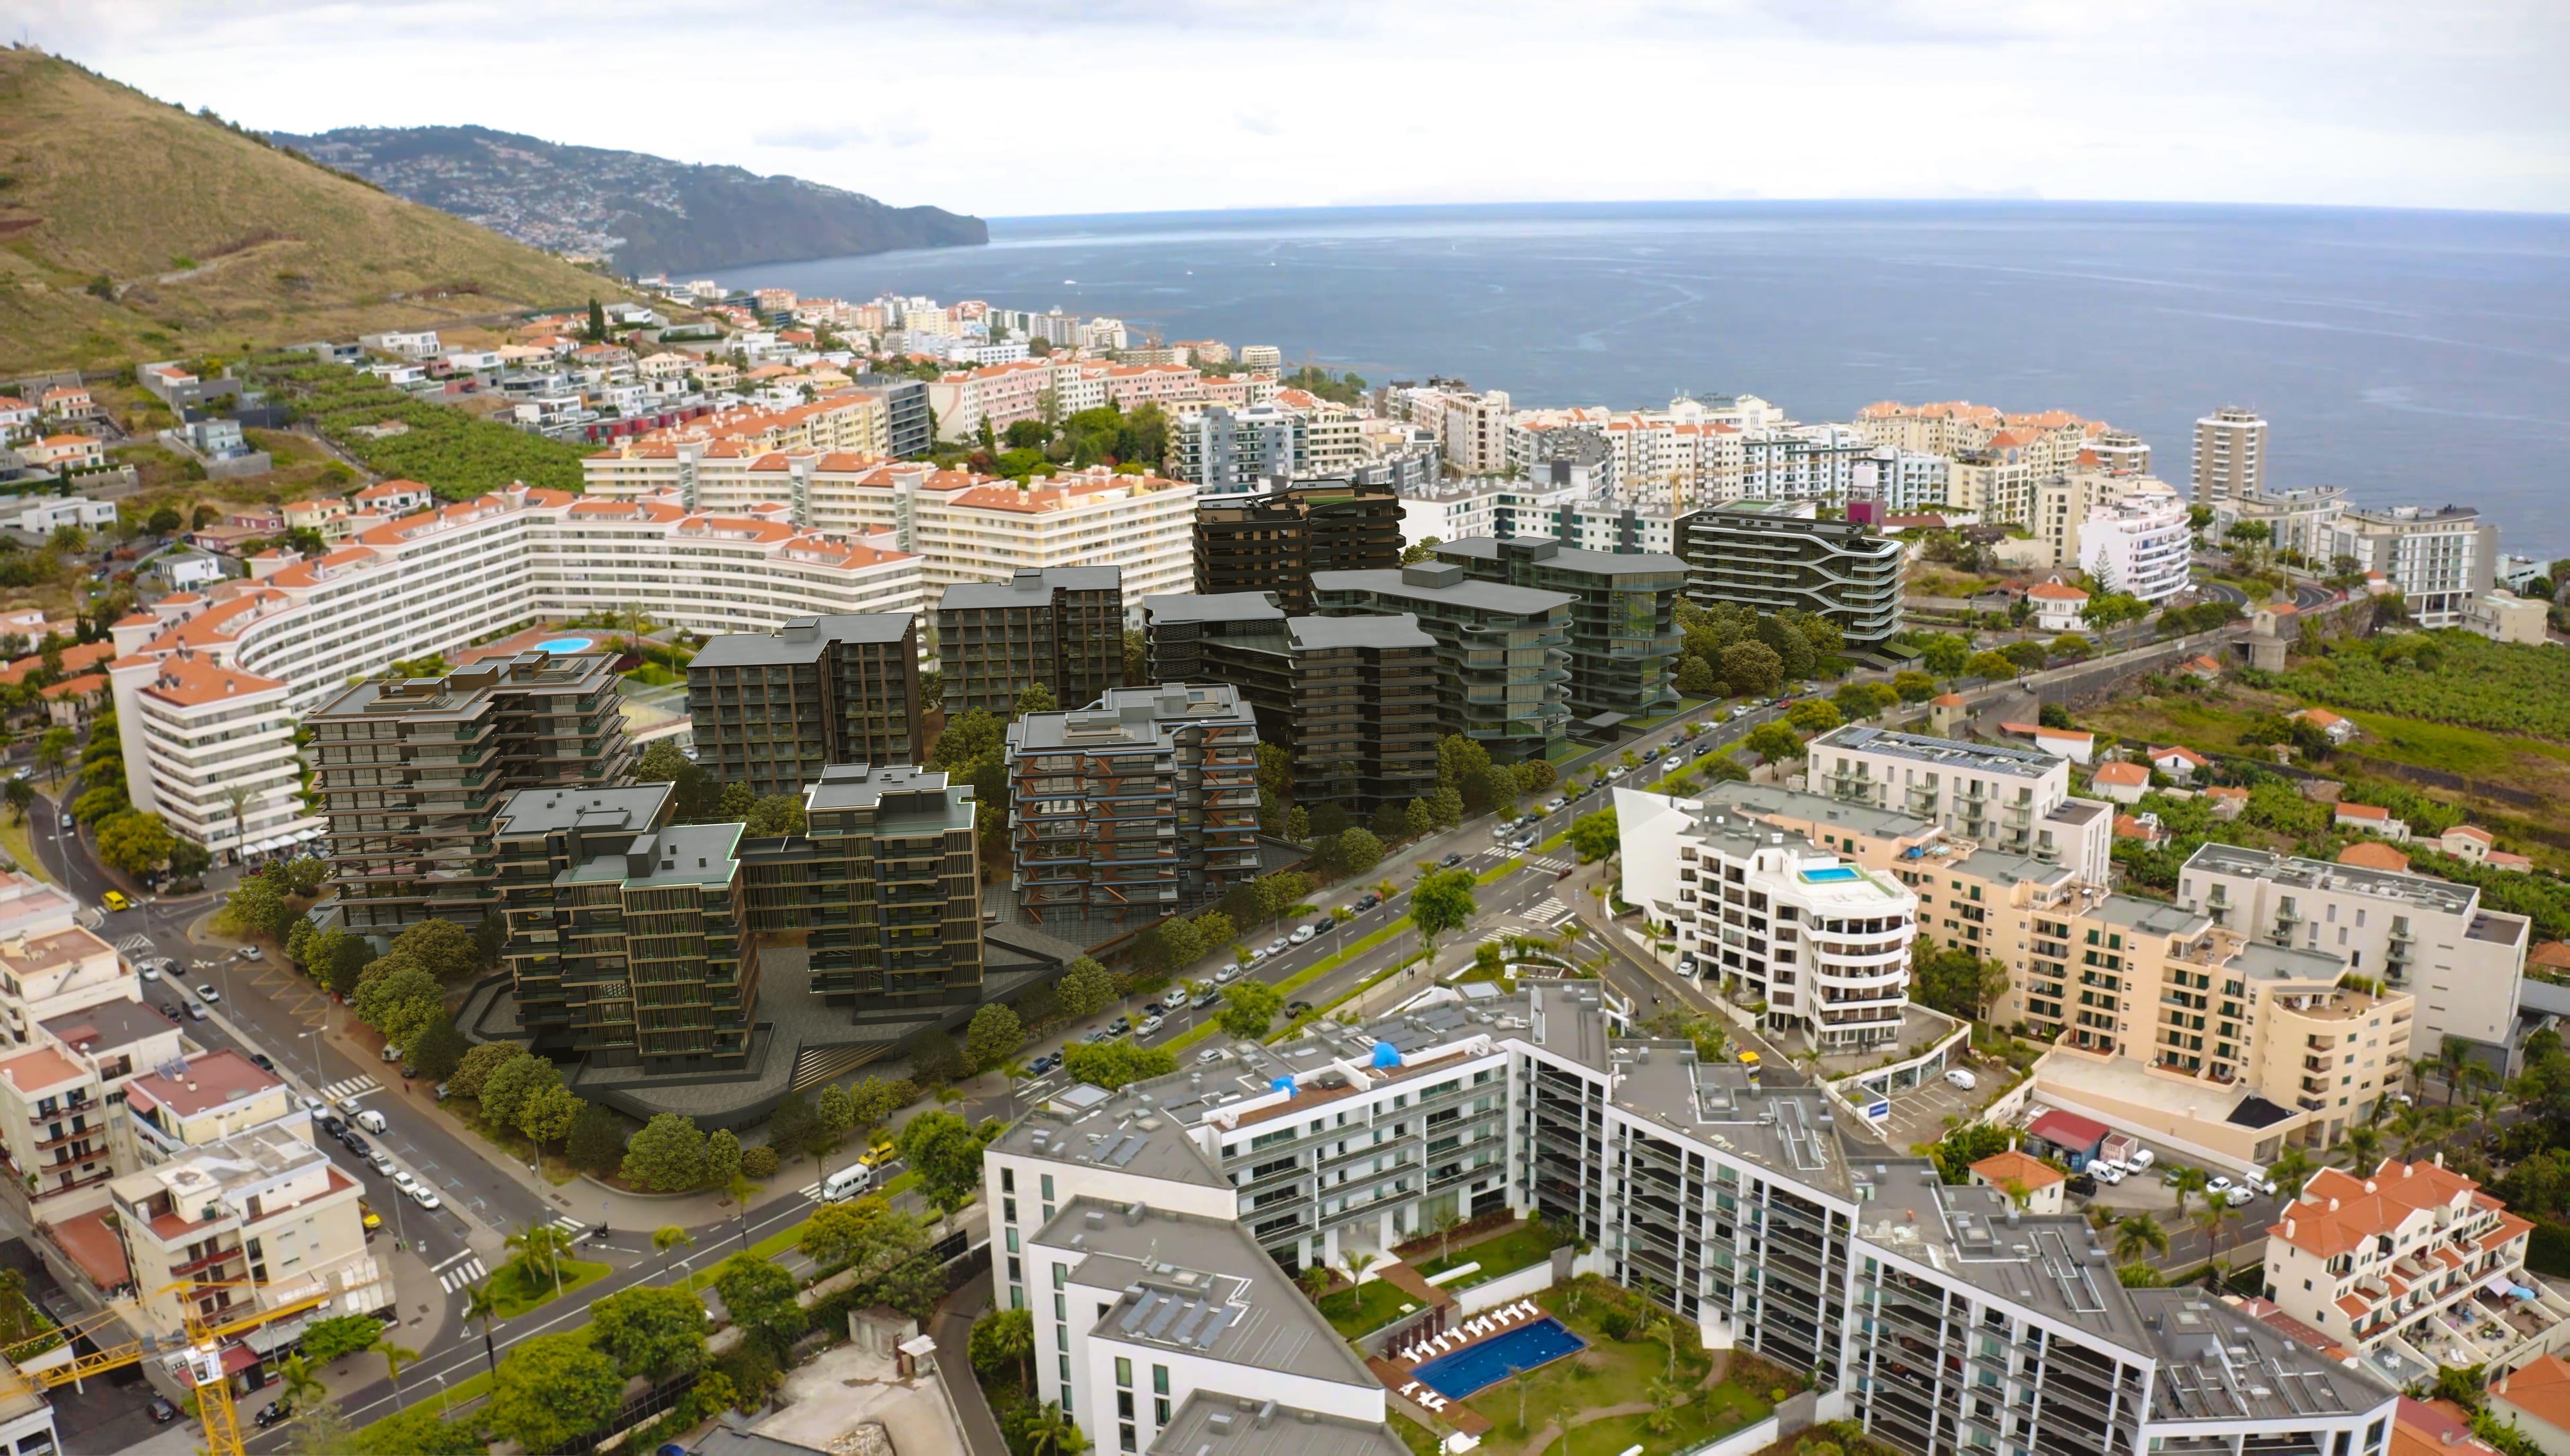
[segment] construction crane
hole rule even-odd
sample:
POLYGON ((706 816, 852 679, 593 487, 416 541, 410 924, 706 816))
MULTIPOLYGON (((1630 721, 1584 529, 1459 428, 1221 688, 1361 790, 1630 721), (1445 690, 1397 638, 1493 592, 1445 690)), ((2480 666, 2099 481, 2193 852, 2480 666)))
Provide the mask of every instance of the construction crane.
MULTIPOLYGON (((182 1304, 187 1343, 184 1350, 186 1379, 196 1392, 199 1418, 204 1428, 207 1456, 243 1456, 244 1446, 221 1357, 225 1339, 325 1304, 330 1297, 325 1288, 236 1318, 207 1318, 190 1302, 182 1304)), ((0 1380, 0 1395, 56 1388, 138 1363, 148 1355, 171 1353, 167 1346, 152 1338, 129 1341, 81 1355, 74 1348, 79 1337, 91 1333, 90 1327, 66 1327, 61 1331, 72 1357, 28 1368, 12 1359, 0 1380)), ((177 1281, 155 1292, 184 1291, 192 1297, 222 1287, 255 1288, 250 1280, 177 1281)), ((112 1310, 94 1318, 93 1326, 115 1317, 112 1310)))

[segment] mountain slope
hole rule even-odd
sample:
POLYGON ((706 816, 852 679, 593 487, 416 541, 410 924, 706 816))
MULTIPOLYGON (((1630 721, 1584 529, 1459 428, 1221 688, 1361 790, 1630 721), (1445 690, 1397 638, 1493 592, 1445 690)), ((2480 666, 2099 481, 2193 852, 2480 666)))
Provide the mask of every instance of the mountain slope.
POLYGON ((988 227, 979 219, 928 206, 896 208, 865 195, 787 177, 761 177, 736 167, 690 165, 641 153, 554 144, 536 138, 468 126, 395 129, 349 128, 312 136, 273 134, 274 140, 409 198, 470 219, 530 244, 575 254, 612 256, 620 273, 699 271, 748 264, 932 246, 986 244, 988 227))
POLYGON ((0 49, 0 372, 199 354, 441 322, 623 295, 608 280, 456 217, 391 196, 205 116, 194 116, 35 49, 0 49))

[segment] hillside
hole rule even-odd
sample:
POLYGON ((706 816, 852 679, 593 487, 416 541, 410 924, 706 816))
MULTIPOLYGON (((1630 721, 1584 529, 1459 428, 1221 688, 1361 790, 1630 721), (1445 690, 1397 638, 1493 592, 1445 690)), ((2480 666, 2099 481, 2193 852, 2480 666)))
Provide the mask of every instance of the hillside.
POLYGON ((931 206, 893 207, 872 197, 788 177, 761 177, 736 167, 690 165, 644 154, 566 145, 470 126, 397 129, 342 129, 314 136, 273 135, 271 139, 409 198, 472 220, 531 245, 576 255, 611 257, 620 273, 694 272, 747 264, 921 247, 987 243, 984 222, 931 206))
POLYGON ((0 378, 17 371, 184 356, 450 321, 622 295, 605 279, 478 226, 374 189, 210 118, 192 115, 34 49, 0 49, 0 378))

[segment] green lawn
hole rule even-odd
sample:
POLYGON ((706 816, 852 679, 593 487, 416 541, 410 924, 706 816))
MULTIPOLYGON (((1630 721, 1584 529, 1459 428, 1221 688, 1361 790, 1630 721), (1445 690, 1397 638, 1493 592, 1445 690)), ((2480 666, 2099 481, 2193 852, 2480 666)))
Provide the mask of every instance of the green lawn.
POLYGON ((561 1297, 567 1298, 613 1273, 613 1267, 604 1263, 564 1259, 559 1262, 559 1283, 553 1275, 538 1274, 521 1261, 513 1261, 490 1277, 502 1304, 498 1317, 507 1320, 561 1297))
POLYGON ((1548 854, 1566 843, 1570 837, 1570 832, 1566 829, 1543 840, 1537 847, 1536 854, 1548 854))
POLYGON ((1442 1257, 1413 1265, 1426 1277, 1475 1262, 1483 1266, 1475 1273, 1441 1286, 1457 1290, 1521 1270, 1546 1259, 1555 1242, 1546 1232, 1532 1225, 1521 1225, 1515 1229, 1442 1257))
POLYGON ((1319 1303, 1320 1310, 1342 1336, 1352 1340, 1388 1324, 1417 1305, 1413 1296, 1384 1279, 1378 1278, 1351 1289, 1341 1289, 1323 1297, 1319 1303))
POLYGON ((1476 876, 1476 885, 1488 886, 1523 868, 1523 860, 1519 858, 1512 858, 1507 861, 1476 876))
POLYGON ((50 882, 50 878, 40 865, 33 850, 30 825, 11 816, 0 816, 0 850, 20 869, 32 877, 50 882))

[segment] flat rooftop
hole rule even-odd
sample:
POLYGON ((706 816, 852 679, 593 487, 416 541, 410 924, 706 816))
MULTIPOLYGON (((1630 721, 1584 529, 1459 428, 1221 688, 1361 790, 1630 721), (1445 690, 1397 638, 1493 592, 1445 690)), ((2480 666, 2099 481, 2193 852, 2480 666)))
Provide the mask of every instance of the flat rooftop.
POLYGON ((2091 916, 2145 935, 2196 937, 2212 927, 2210 918, 2202 913, 2167 904, 2125 895, 2108 895, 2088 911, 2091 916))
POLYGON ((713 637, 694 655, 689 667, 790 665, 814 662, 834 642, 896 644, 912 629, 914 618, 906 613, 846 613, 793 618, 771 633, 729 633, 713 637))
POLYGON ((1408 1446, 1382 1423, 1367 1425, 1347 1418, 1279 1405, 1264 1397, 1219 1393, 1200 1387, 1180 1406, 1149 1447, 1147 1456, 1312 1456, 1323 1451, 1333 1456, 1407 1456, 1408 1446))
POLYGON ((39 1022, 49 1035, 75 1050, 96 1051, 128 1045, 177 1031, 176 1027, 165 1017, 142 1001, 119 998, 39 1022))
POLYGON ((1542 567, 1609 576, 1684 573, 1689 565, 1679 555, 1651 552, 1607 552, 1565 546, 1549 538, 1516 537, 1503 540, 1482 536, 1438 545, 1435 551, 1442 556, 1457 556, 1496 561, 1511 557, 1542 567))
POLYGON ((1887 730, 1867 725, 1848 725, 1824 734, 1810 742, 1812 752, 1832 748, 1886 755, 1933 767, 2038 780, 2067 767, 2066 757, 2028 749, 1985 745, 1887 730))
POLYGON ((1007 581, 962 583, 947 587, 939 603, 940 609, 980 609, 1030 606, 1045 603, 1053 591, 1121 591, 1121 568, 1111 566, 1058 566, 1022 571, 1007 581))
POLYGON ((1417 616, 1409 611, 1367 615, 1294 617, 1286 623, 1286 632, 1292 646, 1299 650, 1332 650, 1352 648, 1435 648, 1435 639, 1419 626, 1417 616))
POLYGON ((1274 593, 1257 590, 1206 594, 1180 593, 1145 595, 1140 602, 1145 619, 1154 625, 1206 622, 1284 621, 1285 615, 1274 593))
POLYGON ((886 812, 898 812, 907 824, 914 817, 920 826, 971 822, 970 790, 957 799, 946 771, 905 765, 842 764, 825 767, 820 778, 805 787, 804 802, 807 814, 873 808, 878 811, 878 831, 887 828, 886 812), (887 806, 886 799, 894 799, 898 806, 887 806))
POLYGON ((2396 1398, 2395 1388, 2361 1368, 2353 1368, 2230 1305, 2191 1287, 2127 1290, 2142 1317, 2146 1344, 2159 1366, 2153 1384, 2151 1418, 2156 1421, 2272 1420, 2364 1412, 2396 1398))
POLYGON ((653 823, 672 791, 672 785, 658 783, 609 789, 570 789, 557 787, 526 789, 512 794, 495 820, 494 835, 500 838, 523 838, 578 830, 604 834, 626 829, 641 831, 653 823))
POLYGON ((183 1119, 245 1101, 282 1086, 280 1079, 256 1066, 238 1051, 223 1048, 168 1064, 130 1080, 128 1094, 166 1108, 183 1119))
POLYGON ((1419 601, 1524 616, 1542 616, 1570 605, 1574 599, 1570 593, 1480 580, 1470 577, 1460 563, 1444 563, 1444 573, 1432 569, 1437 563, 1421 563, 1410 567, 1312 572, 1312 582, 1315 592, 1362 592, 1386 599, 1419 601))
POLYGON ((2473 911, 2479 896, 2475 887, 2411 873, 2376 870, 2209 842, 2198 849, 2183 869, 2265 880, 2291 888, 2350 892, 2387 901, 2414 904, 2449 915, 2473 911))
POLYGON ((1723 808, 1754 816, 1768 816, 1828 825, 1877 838, 1892 839, 1928 838, 1939 832, 1933 823, 1886 809, 1778 786, 1735 781, 1716 784, 1699 798, 1708 809, 1723 808))

